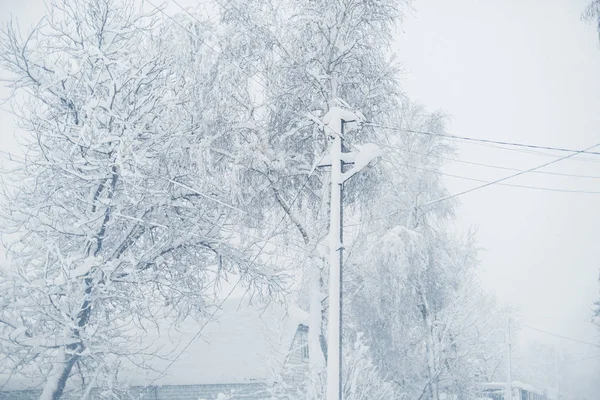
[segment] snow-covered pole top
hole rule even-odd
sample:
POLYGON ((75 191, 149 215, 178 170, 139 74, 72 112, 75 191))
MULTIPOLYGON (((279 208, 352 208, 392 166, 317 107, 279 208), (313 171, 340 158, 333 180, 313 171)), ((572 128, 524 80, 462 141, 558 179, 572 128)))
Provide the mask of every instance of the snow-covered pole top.
MULTIPOLYGON (((357 173, 367 167, 371 166, 381 158, 382 154, 380 149, 377 145, 370 143, 362 145, 356 145, 357 151, 338 154, 335 155, 336 161, 338 156, 344 164, 353 165, 352 168, 340 174, 340 183, 343 183, 357 173)), ((333 138, 342 136, 341 124, 344 123, 344 128, 354 129, 366 120, 361 113, 349 111, 338 107, 332 107, 327 114, 323 117, 322 122, 327 129, 327 133, 333 138)), ((333 154, 330 154, 323 158, 318 166, 331 166, 333 154)))
POLYGON ((368 167, 371 167, 377 163, 381 159, 382 155, 381 149, 376 145, 372 143, 368 143, 363 145, 356 145, 358 151, 347 153, 348 156, 344 157, 344 162, 353 164, 352 168, 341 175, 344 182, 349 179, 355 174, 368 167), (351 161, 346 161, 346 159, 351 159, 351 161))
POLYGON ((345 125, 344 127, 348 130, 354 129, 366 121, 364 117, 360 112, 354 112, 338 107, 332 107, 322 119, 322 121, 326 128, 326 133, 330 135, 341 135, 339 127, 340 121, 344 121, 345 125))

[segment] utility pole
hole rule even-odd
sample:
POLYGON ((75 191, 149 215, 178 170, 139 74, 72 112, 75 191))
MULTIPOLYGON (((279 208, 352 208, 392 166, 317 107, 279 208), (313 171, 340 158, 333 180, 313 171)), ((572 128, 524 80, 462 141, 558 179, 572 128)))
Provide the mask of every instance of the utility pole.
POLYGON ((328 349, 327 353, 327 400, 342 400, 343 393, 342 386, 342 283, 343 275, 342 266, 343 244, 343 207, 342 200, 343 184, 356 173, 368 166, 376 159, 380 157, 381 153, 377 146, 370 144, 361 147, 358 152, 343 152, 344 127, 346 123, 359 122, 360 118, 353 113, 337 107, 332 107, 323 119, 332 140, 330 154, 319 163, 320 167, 331 166, 331 189, 330 212, 329 251, 328 329, 327 336, 328 349), (351 169, 345 172, 344 165, 354 165, 351 169))
POLYGON ((507 392, 506 400, 513 400, 512 394, 513 390, 512 385, 512 365, 511 332, 510 319, 508 319, 507 324, 507 333, 506 331, 507 347, 507 392))
POLYGON ((342 294, 342 255, 343 249, 342 220, 343 216, 342 199, 343 184, 342 177, 342 151, 345 120, 339 119, 330 125, 339 134, 334 136, 330 151, 331 163, 331 182, 329 248, 330 246, 329 265, 329 283, 328 336, 327 395, 327 400, 342 400, 342 294))

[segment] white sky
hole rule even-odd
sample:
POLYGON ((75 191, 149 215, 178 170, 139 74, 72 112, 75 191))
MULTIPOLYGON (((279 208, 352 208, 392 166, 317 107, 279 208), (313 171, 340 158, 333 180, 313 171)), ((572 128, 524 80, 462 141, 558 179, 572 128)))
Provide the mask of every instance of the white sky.
MULTIPOLYGON (((486 139, 582 149, 600 142, 600 51, 594 25, 582 22, 580 18, 588 0, 452 0, 417 0, 398 40, 398 53, 407 70, 404 86, 411 98, 424 104, 430 109, 442 109, 452 117, 447 130, 452 134, 486 139)), ((559 193, 501 186, 491 186, 460 197, 461 203, 460 222, 464 227, 477 226, 479 245, 486 250, 481 255, 484 285, 495 290, 500 299, 520 307, 525 325, 597 343, 598 333, 589 322, 591 304, 600 297, 598 280, 600 252, 600 195, 559 193)), ((463 160, 526 169, 553 160, 548 157, 462 143, 459 147, 459 157, 463 160)), ((600 180, 529 174, 506 182, 576 190, 600 191, 600 180)), ((498 179, 514 172, 456 163, 445 168, 446 173, 488 180, 498 179)), ((549 171, 600 176, 600 163, 565 160, 544 170, 549 171)), ((451 192, 456 193, 481 184, 454 178, 446 178, 451 192)), ((546 335, 523 331, 522 335, 537 340, 556 342, 546 335)), ((597 349, 582 346, 572 351, 589 355, 600 354, 597 349)), ((599 366, 597 360, 581 364, 588 368, 599 366)), ((566 154, 556 152, 556 159, 566 154)), ((562 348, 569 342, 559 341, 562 348)))
MULTIPOLYGON (((594 26, 580 21, 580 15, 589 0, 417 0, 403 27, 404 33, 398 37, 397 50, 407 70, 403 86, 410 96, 431 109, 441 109, 451 116, 448 132, 464 136, 581 149, 600 141, 600 50, 594 26)), ((600 195, 559 193, 501 186, 493 186, 461 196, 460 226, 478 226, 477 238, 482 249, 483 284, 495 291, 501 300, 521 307, 524 323, 538 328, 597 343, 598 335, 589 322, 591 304, 600 297, 598 280, 600 253, 600 195)), ((462 143, 458 152, 461 160, 525 169, 552 160, 548 157, 462 143)), ((529 174, 508 182, 557 188, 600 191, 600 180, 529 174)), ((11 13, 20 18, 25 27, 42 14, 42 0, 0 0, 0 18, 5 21, 11 13)), ((456 163, 445 168, 447 173, 489 180, 500 178, 512 172, 456 163)), ((600 163, 566 160, 544 170, 600 176, 600 163)), ((11 117, 0 111, 0 150, 14 149, 11 117)), ((457 192, 480 185, 476 182, 447 178, 450 191, 457 192)), ((588 369, 580 375, 591 380, 600 360, 574 365, 588 369)), ((575 348, 564 350, 586 355, 600 354, 600 350, 582 346, 575 348)), ((550 337, 523 330, 522 337, 547 341, 550 337)), ((567 341, 557 341, 561 347, 567 347, 567 341)))

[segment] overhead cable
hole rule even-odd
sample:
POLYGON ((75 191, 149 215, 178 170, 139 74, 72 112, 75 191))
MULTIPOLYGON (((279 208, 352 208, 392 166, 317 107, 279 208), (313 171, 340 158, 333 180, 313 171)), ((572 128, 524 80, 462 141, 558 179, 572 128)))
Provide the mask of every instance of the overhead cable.
POLYGON ((445 196, 439 199, 427 202, 416 207, 420 208, 431 205, 457 197, 495 184, 497 184, 506 180, 525 174, 545 167, 569 158, 587 151, 600 145, 600 142, 583 150, 573 153, 567 155, 546 163, 537 166, 529 169, 520 171, 516 173, 484 184, 464 191, 458 193, 445 196))
MULTIPOLYGON (((569 193, 592 194, 600 194, 600 191, 573 190, 569 189, 551 188, 538 186, 524 185, 504 183, 496 183, 500 186, 504 186, 522 188, 538 190, 569 193)), ((409 168, 437 174, 439 175, 451 177, 466 180, 484 183, 490 183, 491 181, 458 175, 447 173, 442 172, 437 170, 420 167, 412 166, 402 162, 394 161, 399 165, 409 168)))
MULTIPOLYGON (((427 157, 431 157, 447 161, 479 166, 496 169, 512 171, 520 171, 520 169, 516 168, 476 162, 453 158, 430 153, 424 153, 412 150, 406 150, 406 154, 418 154, 427 157)), ((591 179, 600 179, 600 175, 586 175, 565 173, 546 171, 532 171, 531 174, 539 174, 548 175, 569 177, 591 179)), ((399 151, 403 151, 397 146, 389 145, 377 142, 376 145, 392 149, 399 151)))
POLYGON ((600 155, 600 152, 591 152, 586 150, 582 151, 564 148, 519 143, 476 138, 454 135, 407 129, 368 122, 365 125, 391 130, 440 137, 455 139, 499 145, 519 147, 536 149, 557 151, 581 154, 589 154, 600 155))
POLYGON ((581 340, 574 338, 569 337, 554 333, 550 332, 523 324, 520 325, 528 329, 532 330, 552 336, 566 340, 588 345, 596 347, 600 347, 600 343, 594 343, 581 340))

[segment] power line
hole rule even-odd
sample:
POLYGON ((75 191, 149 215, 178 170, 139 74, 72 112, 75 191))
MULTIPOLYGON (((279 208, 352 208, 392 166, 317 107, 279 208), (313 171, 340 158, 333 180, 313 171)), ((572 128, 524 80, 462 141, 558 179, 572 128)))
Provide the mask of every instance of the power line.
POLYGON ((447 200, 472 192, 486 187, 495 184, 497 184, 504 181, 533 171, 547 166, 572 157, 578 154, 580 154, 590 149, 597 147, 600 143, 599 143, 585 149, 565 156, 529 169, 520 171, 516 173, 484 184, 458 193, 449 195, 436 200, 431 201, 420 205, 417 208, 425 207, 426 206, 435 204, 439 202, 447 200))
MULTIPOLYGON (((488 164, 456 159, 456 160, 449 158, 450 157, 436 156, 432 155, 432 156, 454 162, 485 167, 490 168, 503 170, 514 171, 520 171, 516 168, 488 164)), ((556 172, 544 171, 532 171, 531 173, 535 174, 539 174, 555 176, 571 177, 575 178, 596 179, 600 179, 600 176, 594 175, 589 175, 573 174, 556 172)))
POLYGON ((519 147, 537 149, 557 151, 564 152, 600 155, 600 152, 591 152, 586 150, 582 151, 564 148, 527 144, 483 139, 447 134, 443 134, 425 131, 405 129, 368 122, 365 125, 391 130, 440 137, 456 139, 491 144, 519 147))
MULTIPOLYGON (((392 157, 393 161, 387 160, 394 168, 398 165, 419 170, 435 173, 444 176, 486 183, 485 184, 454 195, 449 196, 435 201, 417 206, 421 207, 464 194, 493 184, 497 184, 503 186, 515 187, 546 191, 572 193, 593 194, 600 194, 598 191, 593 191, 575 190, 522 185, 503 183, 498 183, 526 172, 533 173, 537 172, 541 173, 544 171, 535 171, 534 169, 526 171, 511 168, 510 170, 518 171, 518 173, 495 181, 489 181, 468 177, 441 172, 436 170, 413 166, 398 161, 391 152, 385 153, 392 157)), ((391 214, 384 217, 379 217, 371 220, 380 220, 404 211, 408 211, 409 208, 398 210, 391 214)), ((426 156, 438 157, 447 159, 453 161, 452 159, 425 153, 416 153, 426 156)), ((397 149, 396 147, 379 143, 376 144, 393 149, 397 149)), ((561 160, 559 159, 535 168, 539 168, 561 160)), ((361 224, 352 224, 345 227, 353 227, 361 224)), ((485 167, 490 165, 483 164, 485 167)), ((579 177, 588 177, 588 176, 578 176, 579 177)), ((595 177, 589 176, 590 179, 595 177)), ((503 169, 504 167, 499 167, 503 169)))
MULTIPOLYGON (((498 183, 498 185, 503 186, 539 190, 557 192, 571 193, 590 194, 600 194, 600 191, 573 190, 569 189, 552 188, 536 186, 514 184, 502 183, 498 183)), ((437 170, 420 167, 412 166, 408 164, 396 161, 397 164, 408 168, 429 172, 445 176, 461 179, 485 183, 489 183, 492 181, 447 173, 442 172, 437 170)))
MULTIPOLYGON (((555 157, 555 155, 545 152, 537 150, 533 150, 522 148, 497 145, 475 142, 463 142, 463 143, 476 145, 478 146, 508 151, 520 153, 531 154, 539 156, 548 157, 555 157)), ((571 159, 573 161, 593 163, 600 163, 600 158, 594 157, 577 156, 571 159)))
MULTIPOLYGON (((415 207, 417 209, 443 201, 448 200, 473 191, 495 184, 510 186, 523 187, 534 189, 545 190, 550 191, 569 192, 593 194, 599 194, 598 192, 576 191, 549 188, 531 187, 521 185, 505 184, 501 184, 501 182, 520 175, 531 172, 560 161, 574 156, 581 153, 577 152, 560 158, 533 168, 527 170, 523 170, 509 176, 493 181, 483 181, 485 184, 454 194, 449 195, 439 199, 424 203, 415 207)), ((456 175, 445 174, 437 171, 431 170, 431 171, 442 175, 446 175, 464 179, 475 180, 475 178, 469 178, 456 175)), ((378 220, 384 219, 403 211, 409 211, 405 209, 395 211, 395 212, 384 217, 375 218, 378 220)), ((402 164, 392 154, 388 152, 394 159, 396 163, 402 164)), ((584 151, 596 147, 600 144, 595 145, 583 150, 584 151)), ((405 166, 410 167, 409 165, 405 164, 405 166)))
MULTIPOLYGON (((416 154, 428 157, 431 157, 453 162, 479 166, 496 169, 512 171, 520 171, 520 169, 516 168, 483 163, 451 158, 429 153, 423 153, 416 151, 410 150, 406 150, 407 153, 412 154, 416 154)), ((542 171, 532 171, 531 173, 535 174, 539 174, 557 176, 592 179, 600 179, 600 175, 587 175, 563 173, 558 172, 542 171)), ((400 151, 403 151, 395 146, 389 145, 381 143, 374 143, 380 146, 400 151)), ((543 153, 545 155, 552 156, 549 154, 543 153)))
POLYGON ((522 326, 529 329, 552 336, 566 340, 588 345, 600 348, 600 344, 596 343, 589 342, 573 338, 550 332, 536 328, 523 324, 520 325, 522 326))

